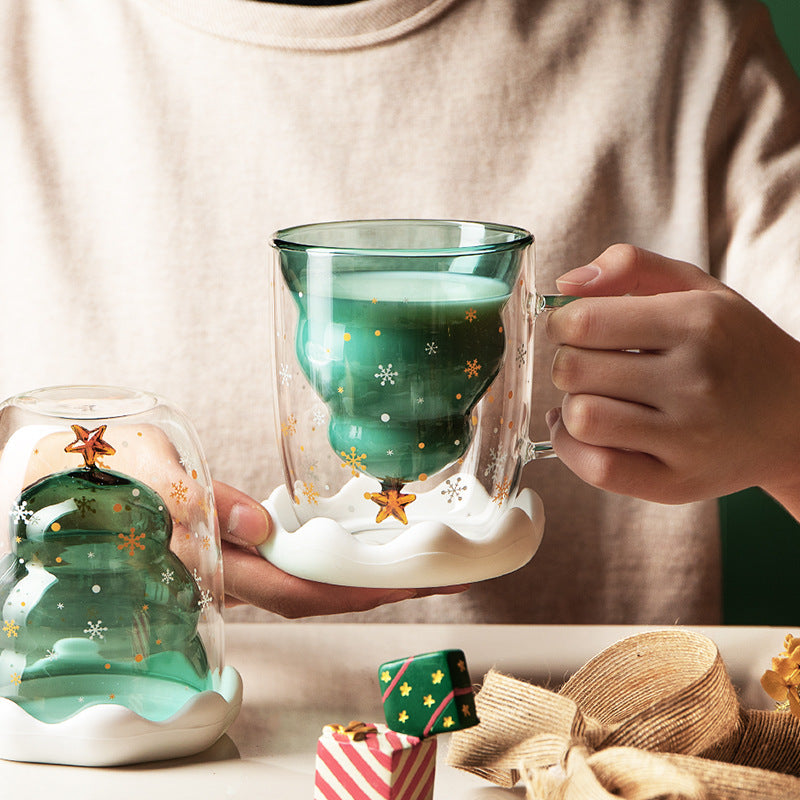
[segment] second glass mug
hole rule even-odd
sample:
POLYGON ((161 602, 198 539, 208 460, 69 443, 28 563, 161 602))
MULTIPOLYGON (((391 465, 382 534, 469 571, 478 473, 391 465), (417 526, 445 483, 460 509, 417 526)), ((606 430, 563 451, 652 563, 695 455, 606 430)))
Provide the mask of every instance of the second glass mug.
POLYGON ((279 231, 272 237, 271 318, 275 422, 285 480, 265 503, 275 522, 275 533, 261 550, 265 557, 287 571, 310 579, 353 585, 390 586, 431 586, 486 579, 519 568, 533 556, 541 538, 544 516, 538 495, 519 488, 521 469, 528 460, 553 456, 550 442, 530 442, 527 433, 533 386, 533 324, 540 311, 569 302, 569 297, 536 293, 533 236, 521 227, 452 220, 358 220, 303 225, 279 231))

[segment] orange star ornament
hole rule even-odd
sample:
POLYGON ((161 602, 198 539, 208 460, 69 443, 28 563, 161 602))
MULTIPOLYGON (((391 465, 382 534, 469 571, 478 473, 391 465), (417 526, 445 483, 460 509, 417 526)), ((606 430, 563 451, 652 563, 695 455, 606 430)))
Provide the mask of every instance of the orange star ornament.
POLYGON ((90 431, 77 424, 71 427, 76 436, 76 441, 64 447, 66 453, 81 453, 87 467, 94 466, 98 455, 114 455, 116 451, 113 447, 102 439, 107 426, 103 425, 90 431))
POLYGON ((404 524, 408 522, 404 507, 416 499, 416 495, 412 494, 403 494, 397 489, 386 489, 379 493, 373 493, 369 494, 369 499, 376 503, 381 507, 376 518, 376 523, 382 522, 390 516, 394 517, 404 524))

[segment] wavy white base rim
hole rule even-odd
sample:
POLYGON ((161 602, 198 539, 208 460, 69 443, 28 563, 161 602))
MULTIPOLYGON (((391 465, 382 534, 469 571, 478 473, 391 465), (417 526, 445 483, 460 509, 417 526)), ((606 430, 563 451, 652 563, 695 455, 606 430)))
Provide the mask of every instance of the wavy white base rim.
POLYGON ((0 698, 0 758, 7 760, 85 766, 114 766, 183 757, 204 751, 223 735, 238 715, 242 702, 242 683, 239 672, 227 665, 220 676, 219 690, 198 693, 170 718, 162 721, 151 721, 123 706, 111 704, 93 705, 59 723, 41 722, 8 698, 0 698))
POLYGON ((526 564, 537 551, 543 535, 545 517, 542 501, 536 493, 528 489, 522 490, 508 510, 478 534, 466 535, 444 523, 430 520, 407 526, 390 540, 378 543, 365 541, 365 537, 351 534, 335 520, 327 517, 315 517, 301 524, 293 510, 293 505, 285 486, 278 486, 263 504, 273 518, 273 529, 269 540, 258 549, 266 559, 284 571, 301 578, 333 584, 381 588, 408 588, 444 586, 485 580, 515 571, 526 564))

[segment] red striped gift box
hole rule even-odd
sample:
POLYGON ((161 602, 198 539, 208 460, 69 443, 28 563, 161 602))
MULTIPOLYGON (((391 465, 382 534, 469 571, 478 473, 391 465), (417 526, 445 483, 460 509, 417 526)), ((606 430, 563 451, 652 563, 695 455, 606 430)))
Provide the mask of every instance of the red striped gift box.
POLYGON ((392 731, 382 724, 373 724, 369 732, 355 737, 337 725, 326 725, 318 741, 316 764, 314 800, 432 800, 435 772, 436 742, 434 738, 424 739, 392 731))

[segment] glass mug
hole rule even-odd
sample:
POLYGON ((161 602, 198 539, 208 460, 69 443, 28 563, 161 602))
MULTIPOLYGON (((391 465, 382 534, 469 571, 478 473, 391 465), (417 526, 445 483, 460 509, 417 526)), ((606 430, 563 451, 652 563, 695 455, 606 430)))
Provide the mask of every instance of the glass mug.
POLYGON ((285 479, 265 504, 276 521, 276 533, 261 550, 271 562, 300 577, 352 585, 429 586, 488 578, 518 568, 532 557, 540 541, 543 517, 538 496, 518 489, 521 470, 527 461, 553 455, 550 442, 531 442, 527 435, 532 385, 533 322, 540 312, 569 298, 537 295, 534 284, 533 236, 521 228, 486 223, 444 220, 360 220, 303 225, 276 232, 271 241, 274 255, 271 288, 275 424, 285 479))
POLYGON ((126 388, 94 386, 63 386, 40 389, 13 397, 0 404, 0 508, 7 528, 0 539, 0 758, 100 766, 168 758, 196 753, 211 745, 231 724, 241 703, 241 678, 223 659, 222 558, 211 480, 194 427, 179 410, 154 395, 126 388))

